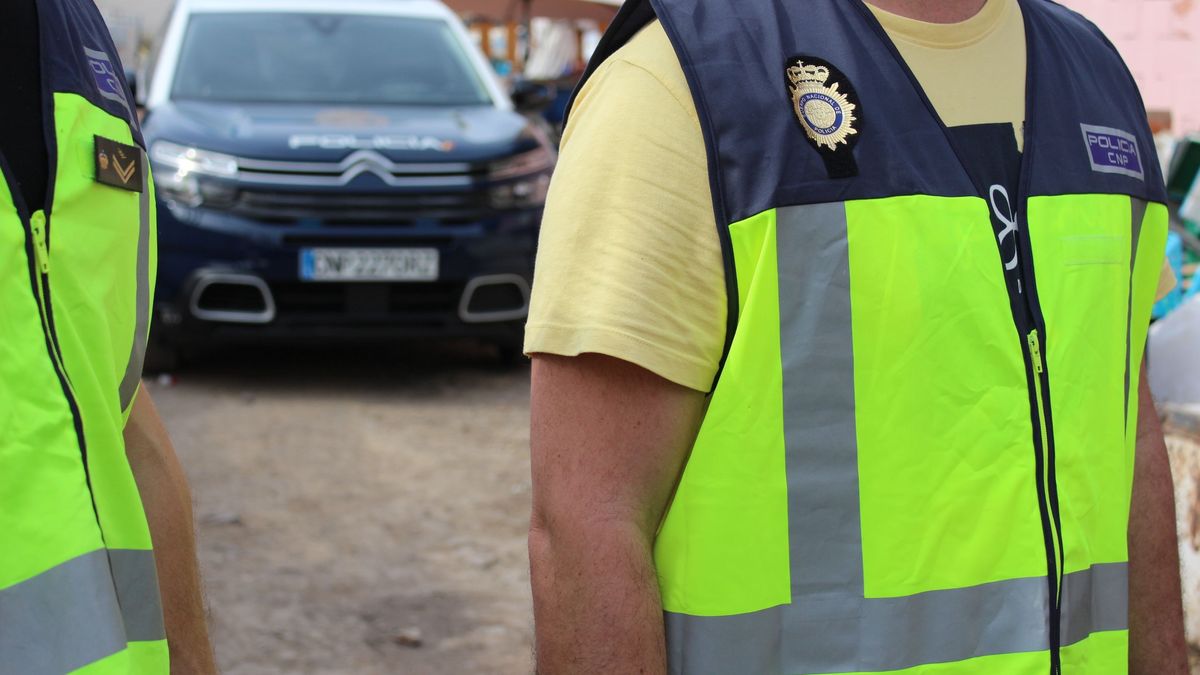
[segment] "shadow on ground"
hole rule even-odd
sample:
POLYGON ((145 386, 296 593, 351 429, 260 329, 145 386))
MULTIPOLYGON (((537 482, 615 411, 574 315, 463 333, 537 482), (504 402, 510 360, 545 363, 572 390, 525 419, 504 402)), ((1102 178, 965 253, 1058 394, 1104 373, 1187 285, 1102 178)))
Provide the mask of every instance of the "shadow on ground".
POLYGON ((516 359, 501 353, 496 347, 465 340, 435 342, 296 344, 271 345, 265 344, 228 345, 208 348, 190 355, 180 366, 169 371, 147 374, 147 378, 163 384, 189 383, 209 387, 239 388, 262 393, 285 391, 291 393, 344 391, 348 395, 374 394, 395 395, 428 387, 467 387, 477 385, 479 377, 509 377, 527 371, 528 363, 522 356, 516 359))

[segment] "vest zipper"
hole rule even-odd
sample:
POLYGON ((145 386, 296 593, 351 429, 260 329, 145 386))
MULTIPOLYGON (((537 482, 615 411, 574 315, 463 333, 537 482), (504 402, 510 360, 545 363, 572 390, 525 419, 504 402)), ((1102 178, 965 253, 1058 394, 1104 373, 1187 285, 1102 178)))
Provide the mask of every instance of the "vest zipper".
MULTIPOLYGON (((1030 317, 1024 317, 1034 325, 1026 325, 1025 344, 1030 366, 1028 381, 1031 417, 1033 424, 1033 442, 1035 455, 1036 491, 1043 533, 1047 568, 1048 634, 1050 657, 1050 675, 1060 675, 1062 562, 1061 534, 1058 522, 1052 434, 1046 392, 1046 365, 1042 352, 1041 333, 1030 317)), ((1028 296, 1028 286, 1023 294, 1028 296)))
POLYGON ((30 234, 33 242, 34 262, 37 274, 36 293, 44 331, 51 344, 51 355, 55 365, 67 387, 72 388, 66 372, 57 338, 52 327, 49 298, 49 281, 50 263, 47 231, 48 223, 44 211, 38 210, 29 217, 30 234))
POLYGON ((1049 374, 1043 352, 1046 330, 1038 296, 1028 218, 1032 157, 1036 151, 1032 107, 1033 89, 1027 81, 1026 103, 1027 107, 1024 130, 1025 146, 1022 156, 1016 220, 1018 224, 1016 236, 1021 282, 1020 297, 1025 312, 1014 311, 1014 318, 1027 343, 1031 369, 1029 386, 1033 416, 1039 504, 1043 523, 1047 562, 1051 675, 1061 675, 1061 654, 1062 590, 1065 562, 1056 475, 1056 457, 1051 406, 1049 398, 1049 374))
POLYGON ((34 240, 36 262, 40 271, 40 274, 44 277, 48 276, 49 270, 49 257, 46 230, 47 220, 43 211, 39 210, 32 215, 30 219, 30 225, 34 240))
MULTIPOLYGON (((1050 444, 1050 437, 1047 421, 1047 412, 1042 379, 1045 374, 1045 366, 1041 350, 1040 332, 1035 328, 1027 336, 1031 359, 1034 370, 1034 386, 1037 405, 1038 431, 1043 448, 1048 448, 1050 444)), ((1049 523, 1055 554, 1056 567, 1054 597, 1056 607, 1061 608, 1062 586, 1064 562, 1061 557, 1062 548, 1061 537, 1058 523, 1052 518, 1049 523)), ((1040 477, 1047 495, 1053 494, 1051 481, 1053 480, 1049 461, 1040 477)))
POLYGON ((43 210, 37 210, 28 217, 26 224, 33 254, 32 261, 35 293, 43 328, 52 362, 71 412, 80 450, 82 468, 90 495, 91 491, 90 471, 88 465, 86 444, 81 415, 74 390, 67 373, 61 349, 54 326, 53 313, 50 291, 49 219, 43 210))

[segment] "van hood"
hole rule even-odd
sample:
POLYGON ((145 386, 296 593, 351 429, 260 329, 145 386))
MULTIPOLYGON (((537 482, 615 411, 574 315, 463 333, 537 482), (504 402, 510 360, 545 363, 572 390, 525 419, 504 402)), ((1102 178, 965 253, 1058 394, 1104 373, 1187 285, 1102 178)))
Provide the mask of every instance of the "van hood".
POLYGON ((281 161, 338 161, 357 150, 372 149, 397 162, 475 162, 497 159, 532 147, 536 142, 528 120, 518 113, 489 106, 440 107, 424 106, 328 106, 285 104, 241 104, 206 102, 173 102, 152 110, 142 127, 148 144, 162 140, 246 158, 281 161))

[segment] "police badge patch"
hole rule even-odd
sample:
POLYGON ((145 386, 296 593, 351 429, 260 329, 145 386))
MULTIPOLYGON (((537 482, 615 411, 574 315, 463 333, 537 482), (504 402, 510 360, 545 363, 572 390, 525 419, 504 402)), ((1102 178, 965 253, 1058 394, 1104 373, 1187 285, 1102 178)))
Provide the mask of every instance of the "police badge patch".
POLYGON ((855 177, 858 173, 852 150, 857 143, 862 113, 856 93, 848 78, 830 63, 818 58, 803 55, 791 58, 786 65, 786 80, 794 114, 809 143, 820 153, 831 178, 855 177))

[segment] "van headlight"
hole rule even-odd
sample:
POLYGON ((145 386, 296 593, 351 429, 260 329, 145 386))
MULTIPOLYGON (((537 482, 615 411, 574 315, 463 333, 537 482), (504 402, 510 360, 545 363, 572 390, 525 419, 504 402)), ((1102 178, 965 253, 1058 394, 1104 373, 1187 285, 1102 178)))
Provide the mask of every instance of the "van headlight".
POLYGON ((208 203, 215 206, 230 205, 236 196, 236 191, 231 183, 238 175, 237 159, 232 156, 177 144, 165 141, 158 141, 151 146, 150 157, 155 173, 156 184, 166 197, 180 202, 193 208, 208 203))
POLYGON ((540 205, 545 202, 550 180, 550 173, 554 166, 556 157, 554 151, 547 145, 540 144, 535 149, 522 153, 491 165, 488 177, 493 181, 505 181, 491 189, 491 203, 494 208, 505 209, 540 205))

